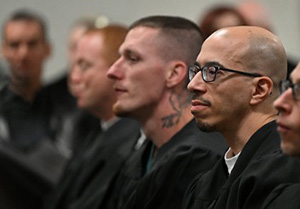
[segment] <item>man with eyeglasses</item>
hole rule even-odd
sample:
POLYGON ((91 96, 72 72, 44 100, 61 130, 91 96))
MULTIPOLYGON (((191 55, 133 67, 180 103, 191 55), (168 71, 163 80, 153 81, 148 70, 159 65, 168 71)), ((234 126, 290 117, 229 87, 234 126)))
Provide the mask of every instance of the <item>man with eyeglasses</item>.
POLYGON ((188 88, 193 94, 191 111, 195 118, 199 128, 204 131, 217 131, 222 133, 229 148, 222 159, 209 171, 199 174, 187 190, 183 208, 246 209, 260 208, 267 195, 280 183, 297 181, 300 171, 293 168, 299 167, 300 162, 283 155, 280 149, 280 137, 276 130, 277 111, 272 105, 273 101, 279 96, 279 82, 286 77, 286 55, 281 41, 274 35, 268 31, 258 27, 241 26, 221 29, 213 34, 204 42, 200 53, 194 66, 189 68, 190 81, 188 88))
MULTIPOLYGON (((281 95, 274 103, 275 108, 279 111, 279 115, 277 119, 278 128, 281 138, 281 147, 284 153, 291 156, 299 158, 300 156, 300 100, 300 61, 292 72, 290 76, 290 80, 285 80, 281 82, 281 95)), ((287 184, 282 184, 277 187, 269 196, 266 200, 263 209, 296 209, 300 208, 300 200, 299 196, 300 192, 300 184, 294 184, 291 183, 287 184)), ((293 168, 298 170, 298 167, 293 168)))

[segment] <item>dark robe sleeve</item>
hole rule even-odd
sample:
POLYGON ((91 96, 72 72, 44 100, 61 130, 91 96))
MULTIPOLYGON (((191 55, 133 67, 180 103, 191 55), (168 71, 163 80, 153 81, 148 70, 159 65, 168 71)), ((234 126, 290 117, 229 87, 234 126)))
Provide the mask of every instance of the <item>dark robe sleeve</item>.
POLYGON ((187 147, 182 147, 174 153, 174 152, 169 153, 157 166, 154 166, 153 170, 144 177, 138 185, 135 193, 126 208, 144 209, 148 209, 152 208, 159 209, 167 208, 178 209, 182 208, 182 201, 186 189, 189 184, 196 175, 213 167, 220 157, 220 156, 206 149, 190 147, 186 146, 187 147))
POLYGON ((189 188, 186 194, 184 204, 185 209, 205 209, 209 208, 220 209, 252 209, 261 208, 265 200, 274 188, 284 182, 297 182, 300 171, 294 168, 299 166, 299 161, 288 157, 280 153, 274 153, 274 154, 260 158, 250 163, 246 169, 236 179, 231 176, 227 179, 226 178, 225 170, 218 164, 214 169, 200 176, 189 188))
POLYGON ((221 189, 228 177, 228 173, 226 169, 226 166, 222 158, 214 166, 211 170, 201 173, 195 177, 186 190, 183 202, 183 209, 189 209, 208 208, 215 200, 220 189, 221 189))
POLYGON ((263 205, 262 209, 299 209, 300 207, 300 185, 299 183, 297 184, 284 184, 280 185, 273 190, 265 201, 264 205, 263 205))

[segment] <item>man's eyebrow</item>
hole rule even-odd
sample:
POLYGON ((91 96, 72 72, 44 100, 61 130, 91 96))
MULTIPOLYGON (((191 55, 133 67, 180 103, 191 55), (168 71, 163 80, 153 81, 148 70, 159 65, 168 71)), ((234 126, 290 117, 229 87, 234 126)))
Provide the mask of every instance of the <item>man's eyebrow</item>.
MULTIPOLYGON (((209 61, 211 62, 207 62, 202 66, 216 66, 225 67, 223 65, 216 61, 209 61)), ((197 61, 193 64, 199 67, 201 67, 200 63, 197 61)))
POLYGON ((119 51, 120 54, 129 55, 133 54, 135 52, 131 49, 129 48, 125 48, 119 51))

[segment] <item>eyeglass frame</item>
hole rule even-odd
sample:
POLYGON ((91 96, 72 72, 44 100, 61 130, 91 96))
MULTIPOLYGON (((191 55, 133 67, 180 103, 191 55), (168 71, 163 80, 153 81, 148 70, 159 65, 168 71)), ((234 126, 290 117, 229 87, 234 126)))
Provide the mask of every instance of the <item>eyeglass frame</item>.
POLYGON ((222 67, 221 66, 217 64, 213 64, 205 65, 201 68, 199 63, 197 62, 195 62, 193 66, 191 66, 188 68, 189 72, 189 79, 190 81, 195 77, 197 73, 201 71, 201 74, 203 81, 207 82, 211 82, 215 81, 215 80, 217 76, 217 72, 220 70, 236 73, 246 76, 255 77, 262 77, 263 75, 256 73, 252 73, 235 70, 222 67), (204 68, 208 68, 209 67, 215 67, 216 69, 216 71, 214 73, 214 78, 210 81, 208 81, 206 80, 203 72, 204 68), (197 70, 197 72, 194 71, 195 67, 197 70))
POLYGON ((300 100, 300 87, 300 83, 294 84, 293 84, 291 80, 287 79, 285 80, 280 81, 280 94, 282 94, 290 88, 292 89, 292 93, 293 97, 296 101, 300 100), (287 84, 289 85, 284 85, 287 84), (295 93, 298 92, 299 92, 299 93, 295 93))

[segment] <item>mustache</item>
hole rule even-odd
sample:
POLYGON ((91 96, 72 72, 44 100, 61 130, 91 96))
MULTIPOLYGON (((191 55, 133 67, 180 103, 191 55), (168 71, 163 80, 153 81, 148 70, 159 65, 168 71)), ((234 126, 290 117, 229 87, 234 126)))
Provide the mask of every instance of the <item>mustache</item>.
POLYGON ((192 96, 192 100, 197 100, 204 104, 205 105, 210 106, 211 104, 212 103, 208 100, 204 99, 198 95, 194 94, 192 96))

